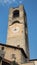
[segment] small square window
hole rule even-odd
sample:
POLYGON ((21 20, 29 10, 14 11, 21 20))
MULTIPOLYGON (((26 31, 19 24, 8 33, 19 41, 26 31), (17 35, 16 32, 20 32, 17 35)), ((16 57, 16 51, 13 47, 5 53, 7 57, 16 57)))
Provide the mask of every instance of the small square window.
POLYGON ((4 50, 4 47, 2 47, 1 50, 4 50))
POLYGON ((12 54, 12 59, 16 59, 15 54, 12 54))

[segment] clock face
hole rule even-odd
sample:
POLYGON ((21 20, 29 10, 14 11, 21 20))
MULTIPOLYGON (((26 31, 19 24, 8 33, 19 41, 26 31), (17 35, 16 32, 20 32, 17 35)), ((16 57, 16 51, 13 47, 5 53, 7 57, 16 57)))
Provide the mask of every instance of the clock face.
POLYGON ((10 26, 10 31, 11 29, 12 33, 18 33, 20 30, 19 24, 15 23, 17 24, 14 24, 10 26))
POLYGON ((17 26, 12 28, 11 29, 13 33, 15 33, 19 32, 20 28, 17 26))
POLYGON ((21 37, 23 33, 22 31, 24 30, 24 26, 25 25, 16 23, 10 26, 9 25, 9 30, 8 34, 9 32, 9 37, 18 37, 16 36, 20 37, 19 36, 21 37))

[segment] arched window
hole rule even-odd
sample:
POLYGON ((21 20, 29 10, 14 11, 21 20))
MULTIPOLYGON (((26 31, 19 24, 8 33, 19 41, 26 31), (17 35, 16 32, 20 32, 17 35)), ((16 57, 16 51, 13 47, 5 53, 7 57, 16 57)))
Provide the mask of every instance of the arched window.
POLYGON ((15 10, 13 13, 13 17, 16 18, 14 17, 19 17, 19 10, 15 10))

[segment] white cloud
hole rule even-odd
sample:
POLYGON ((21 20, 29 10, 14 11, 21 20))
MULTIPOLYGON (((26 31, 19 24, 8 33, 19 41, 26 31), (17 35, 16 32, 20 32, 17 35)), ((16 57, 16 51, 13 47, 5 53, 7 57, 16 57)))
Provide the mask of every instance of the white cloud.
POLYGON ((22 1, 19 1, 19 3, 22 3, 22 1))
POLYGON ((15 2, 15 0, 11 0, 14 2, 15 2))
POLYGON ((4 1, 4 3, 7 3, 9 1, 5 0, 4 1))
POLYGON ((18 5, 19 2, 20 4, 24 1, 22 0, 0 0, 1 5, 8 5, 8 6, 13 3, 16 3, 18 5))

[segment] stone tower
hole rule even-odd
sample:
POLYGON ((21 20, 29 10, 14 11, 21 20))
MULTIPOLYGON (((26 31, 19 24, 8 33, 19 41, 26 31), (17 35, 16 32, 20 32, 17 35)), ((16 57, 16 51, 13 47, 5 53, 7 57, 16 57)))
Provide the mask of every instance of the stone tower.
POLYGON ((26 13, 24 9, 23 5, 21 5, 17 8, 10 8, 9 12, 9 16, 8 27, 8 31, 7 40, 7 44, 13 46, 23 48, 23 49, 29 59, 29 52, 28 41, 28 37, 27 24, 26 17, 26 13))
POLYGON ((22 48, 26 55, 29 60, 29 53, 28 40, 28 35, 27 26, 26 17, 26 13, 24 9, 23 5, 21 5, 17 8, 10 8, 9 13, 9 17, 8 26, 8 30, 7 39, 7 43, 5 44, 12 46, 14 46, 18 48, 22 48))

